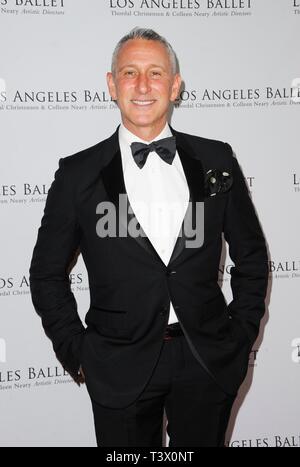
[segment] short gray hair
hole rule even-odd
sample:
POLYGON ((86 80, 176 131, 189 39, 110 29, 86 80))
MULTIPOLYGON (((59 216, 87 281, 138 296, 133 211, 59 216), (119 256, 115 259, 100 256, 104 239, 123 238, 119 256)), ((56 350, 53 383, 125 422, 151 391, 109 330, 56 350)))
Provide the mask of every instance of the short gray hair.
POLYGON ((139 39, 150 40, 159 42, 165 46, 169 55, 172 70, 173 74, 176 74, 178 70, 178 61, 175 53, 172 47, 168 41, 162 36, 155 32, 154 30, 150 29, 136 27, 127 34, 120 39, 115 48, 112 57, 111 69, 113 74, 115 74, 116 68, 117 57, 120 50, 123 45, 130 40, 135 39, 139 39))

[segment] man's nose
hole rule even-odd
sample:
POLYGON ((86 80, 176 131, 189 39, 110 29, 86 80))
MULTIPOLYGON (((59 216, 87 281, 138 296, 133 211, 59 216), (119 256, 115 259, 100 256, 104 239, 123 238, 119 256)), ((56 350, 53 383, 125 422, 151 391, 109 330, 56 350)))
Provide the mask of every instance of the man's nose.
POLYGON ((139 75, 137 82, 137 89, 140 93, 145 94, 149 92, 150 90, 150 82, 148 77, 146 76, 148 75, 141 75, 143 74, 139 75))

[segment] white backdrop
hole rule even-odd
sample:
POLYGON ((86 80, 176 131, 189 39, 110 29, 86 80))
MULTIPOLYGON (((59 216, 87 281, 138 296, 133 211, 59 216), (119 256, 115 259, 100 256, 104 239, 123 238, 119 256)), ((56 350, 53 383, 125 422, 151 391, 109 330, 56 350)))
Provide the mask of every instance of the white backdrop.
MULTIPOLYGON (((110 135, 119 122, 119 112, 110 101, 104 75, 110 68, 111 52, 117 41, 134 26, 151 27, 166 37, 177 52, 185 85, 180 104, 173 110, 172 125, 178 130, 228 142, 232 145, 244 172, 268 241, 270 256, 270 295, 268 311, 249 363, 249 374, 239 393, 228 432, 229 446, 300 446, 299 365, 300 361, 299 290, 300 285, 299 222, 300 172, 299 151, 300 70, 299 66, 300 0, 24 0, 0 0, 0 129, 1 133, 0 192, 1 235, 0 254, 0 446, 95 446, 92 412, 85 386, 79 389, 62 370, 54 356, 51 345, 43 333, 40 322, 32 307, 28 279, 29 265, 48 190, 60 157, 69 155, 94 144, 110 135)), ((88 282, 83 263, 80 259, 72 273, 72 285, 83 319, 89 305, 88 282)), ((224 275, 220 266, 220 277, 227 299, 231 298, 229 283, 230 258, 227 259, 224 275)))

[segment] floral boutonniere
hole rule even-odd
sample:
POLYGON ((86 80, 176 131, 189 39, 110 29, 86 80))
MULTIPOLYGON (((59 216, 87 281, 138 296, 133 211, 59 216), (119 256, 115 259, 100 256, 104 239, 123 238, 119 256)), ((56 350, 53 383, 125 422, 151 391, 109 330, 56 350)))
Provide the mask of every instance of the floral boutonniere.
POLYGON ((211 169, 206 172, 205 179, 205 196, 216 196, 217 194, 227 192, 231 188, 233 181, 231 174, 225 171, 222 171, 218 169, 211 169))

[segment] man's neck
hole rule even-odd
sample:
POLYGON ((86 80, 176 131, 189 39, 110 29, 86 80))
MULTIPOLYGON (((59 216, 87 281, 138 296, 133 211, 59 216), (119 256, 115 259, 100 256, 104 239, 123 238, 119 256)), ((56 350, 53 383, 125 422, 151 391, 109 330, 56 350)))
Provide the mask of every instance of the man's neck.
POLYGON ((167 123, 167 121, 163 122, 162 123, 161 125, 153 127, 137 127, 128 123, 123 121, 124 122, 122 122, 125 128, 139 138, 145 141, 152 141, 162 132, 165 127, 167 123))

